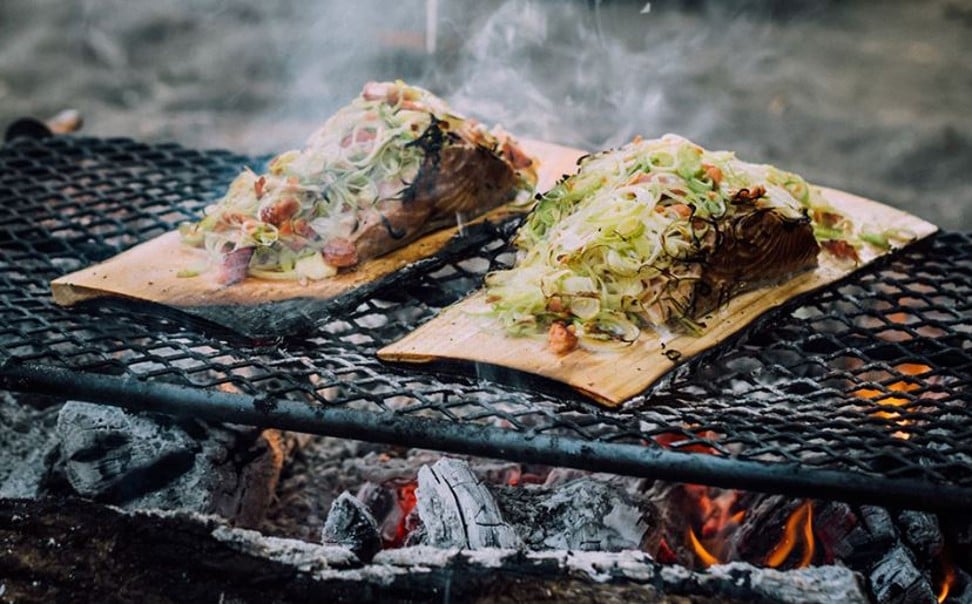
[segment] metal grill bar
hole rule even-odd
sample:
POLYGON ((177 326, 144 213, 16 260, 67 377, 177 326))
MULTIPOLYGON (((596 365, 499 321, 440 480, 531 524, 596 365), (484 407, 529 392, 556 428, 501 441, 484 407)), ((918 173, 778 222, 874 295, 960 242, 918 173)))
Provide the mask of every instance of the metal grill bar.
POLYGON ((166 231, 202 210, 249 159, 223 152, 198 152, 171 145, 151 146, 121 139, 51 139, 43 141, 18 140, 0 150, 0 381, 5 388, 36 391, 110 404, 406 445, 714 485, 932 509, 962 509, 972 502, 972 414, 968 407, 972 354, 972 238, 952 233, 870 268, 857 277, 767 318, 733 342, 677 370, 666 382, 617 411, 605 411, 567 389, 522 375, 482 367, 474 374, 446 366, 427 371, 382 365, 373 354, 478 285, 486 271, 511 261, 501 237, 474 251, 450 252, 404 283, 385 289, 338 317, 321 319, 317 331, 304 337, 258 343, 201 327, 185 317, 122 302, 64 309, 51 303, 47 281, 166 231))
POLYGON ((919 480, 896 480, 885 483, 850 473, 816 469, 805 470, 789 462, 770 466, 709 455, 688 455, 658 448, 624 444, 591 443, 541 434, 526 438, 514 432, 434 420, 414 424, 393 413, 371 413, 342 408, 316 408, 294 401, 263 401, 252 396, 163 384, 148 384, 140 380, 93 374, 78 374, 59 367, 28 365, 4 367, 0 382, 3 387, 114 405, 133 410, 159 413, 406 446, 434 449, 453 453, 500 457, 525 462, 603 471, 606 465, 617 473, 661 480, 703 483, 731 489, 745 483, 750 490, 782 491, 792 496, 840 500, 855 503, 881 502, 885 506, 960 512, 969 509, 968 489, 942 486, 932 490, 919 480))

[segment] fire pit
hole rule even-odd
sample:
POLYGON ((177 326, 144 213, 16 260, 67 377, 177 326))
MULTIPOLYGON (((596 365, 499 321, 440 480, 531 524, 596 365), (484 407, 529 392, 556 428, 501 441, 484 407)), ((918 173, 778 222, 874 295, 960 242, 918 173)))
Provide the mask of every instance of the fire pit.
MULTIPOLYGON (((614 411, 605 411, 569 390, 528 377, 484 368, 472 375, 446 365, 420 371, 379 364, 373 353, 473 289, 486 271, 511 262, 500 231, 476 251, 447 250, 393 287, 384 287, 348 311, 321 318, 307 335, 259 342, 182 316, 123 302, 64 310, 50 301, 48 281, 162 233, 200 212, 248 159, 223 151, 194 151, 174 145, 146 145, 128 139, 56 138, 11 140, 0 151, 0 245, 4 251, 0 275, 0 381, 5 388, 174 415, 515 461, 489 479, 481 468, 426 458, 394 477, 343 485, 358 497, 335 498, 324 535, 367 561, 378 547, 373 536, 358 544, 351 528, 374 526, 382 546, 420 545, 574 550, 647 550, 655 560, 699 568, 736 560, 789 569, 838 562, 870 574, 872 595, 886 601, 938 592, 953 571, 934 515, 873 507, 939 512, 946 520, 972 503, 972 413, 968 408, 972 280, 972 237, 952 232, 886 260, 847 281, 773 314, 739 338, 680 368, 661 385, 614 411), (556 501, 573 501, 581 489, 598 522, 582 522, 556 501), (583 483, 566 479, 564 467, 635 478, 583 483), (535 530, 538 509, 551 511, 541 522, 564 528, 551 536, 535 530), (484 532, 471 532, 470 513, 486 515, 484 532), (652 485, 636 478, 695 483, 708 486, 652 485), (924 582, 900 580, 901 568, 925 574, 924 582), (767 525, 784 534, 779 540, 760 534, 767 525), (637 530, 639 517, 651 513, 650 529, 637 530), (518 486, 532 481, 546 488, 527 492, 518 486), (578 522, 593 532, 569 536, 578 522), (759 496, 716 487, 777 494, 759 496), (607 521, 610 512, 634 517, 607 521)), ((690 593, 747 599, 741 592, 700 591, 690 593)), ((947 527, 962 535, 961 521, 947 527)))

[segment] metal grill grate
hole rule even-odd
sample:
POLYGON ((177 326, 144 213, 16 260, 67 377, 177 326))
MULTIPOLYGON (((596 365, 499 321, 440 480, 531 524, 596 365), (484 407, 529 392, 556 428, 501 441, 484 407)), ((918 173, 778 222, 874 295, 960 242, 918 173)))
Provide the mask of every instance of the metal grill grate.
POLYGON ((950 233, 868 269, 852 280, 771 315, 732 342, 680 368, 656 388, 617 411, 605 411, 565 388, 525 376, 483 367, 476 376, 443 364, 432 371, 383 365, 373 352, 434 316, 437 311, 479 285, 483 273, 511 261, 501 237, 461 257, 446 257, 399 286, 385 288, 338 319, 326 320, 310 336, 257 343, 201 327, 188 318, 119 302, 63 310, 50 301, 48 281, 164 232, 212 202, 248 158, 221 151, 192 151, 173 145, 145 145, 125 139, 16 140, 0 149, 0 377, 7 388, 39 391, 137 408, 193 413, 200 416, 460 452, 726 486, 926 508, 963 509, 972 501, 972 410, 968 409, 972 346, 972 237, 950 233))

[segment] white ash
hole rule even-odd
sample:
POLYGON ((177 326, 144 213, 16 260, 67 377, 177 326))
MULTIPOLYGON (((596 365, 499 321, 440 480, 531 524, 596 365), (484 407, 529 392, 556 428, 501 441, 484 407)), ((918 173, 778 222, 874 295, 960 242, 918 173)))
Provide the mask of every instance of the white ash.
POLYGON ((39 495, 47 478, 50 460, 56 456, 57 440, 53 433, 61 405, 37 408, 15 398, 8 392, 0 391, 0 498, 33 498, 39 495))
POLYGON ((314 544, 299 540, 266 536, 256 531, 221 526, 213 530, 212 534, 216 539, 229 545, 238 551, 293 566, 304 572, 314 572, 337 568, 351 568, 360 566, 360 561, 349 549, 339 546, 314 544))

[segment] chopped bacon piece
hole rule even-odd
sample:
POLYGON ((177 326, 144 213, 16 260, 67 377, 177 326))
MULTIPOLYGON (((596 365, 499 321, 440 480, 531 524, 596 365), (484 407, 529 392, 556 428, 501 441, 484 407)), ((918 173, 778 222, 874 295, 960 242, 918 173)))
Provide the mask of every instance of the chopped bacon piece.
POLYGON ((259 215, 261 221, 278 226, 298 213, 300 209, 300 202, 296 199, 292 197, 284 197, 265 207, 260 210, 259 215))
POLYGON ((310 225, 306 219, 297 219, 292 221, 292 229, 294 233, 306 238, 311 238, 317 234, 310 225))
POLYGON ((550 311, 556 313, 564 312, 566 310, 560 297, 558 296, 551 296, 547 301, 546 308, 550 311))
POLYGON ((327 242, 322 251, 324 259, 327 263, 337 268, 341 268, 353 266, 358 263, 357 251, 354 243, 347 239, 341 238, 336 238, 327 242))
POLYGON ((254 188, 257 199, 262 198, 265 192, 265 188, 267 180, 265 176, 260 176, 254 184, 254 188))
POLYGON ((561 322, 555 322, 551 324, 548 333, 548 346, 552 352, 559 355, 563 355, 568 353, 577 347, 578 339, 573 330, 573 326, 567 326, 561 322))
POLYGON ((246 275, 250 260, 254 251, 254 247, 245 247, 223 254, 221 263, 218 268, 216 279, 220 285, 230 285, 238 282, 244 279, 246 275))
POLYGON ((714 165, 710 164, 703 164, 702 167, 706 174, 712 181, 714 184, 718 185, 722 181, 723 175, 721 169, 714 165))
POLYGON ((837 258, 843 260, 851 260, 858 264, 860 259, 856 248, 844 240, 827 240, 820 242, 825 249, 837 258))

